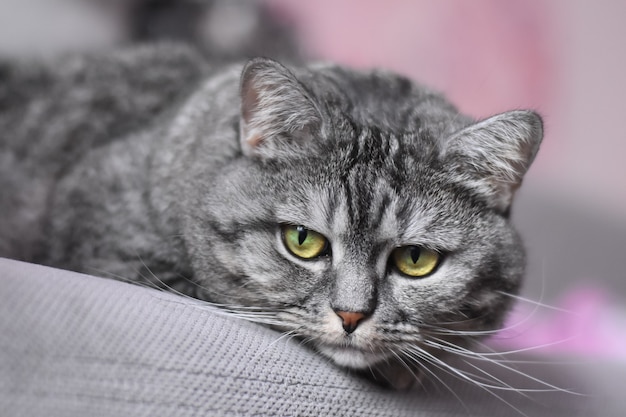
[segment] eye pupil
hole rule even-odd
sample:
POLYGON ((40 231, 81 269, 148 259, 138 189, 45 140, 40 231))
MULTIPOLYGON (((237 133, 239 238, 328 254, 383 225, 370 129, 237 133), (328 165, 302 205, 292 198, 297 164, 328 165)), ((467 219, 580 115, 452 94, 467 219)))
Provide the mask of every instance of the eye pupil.
POLYGON ((416 264, 418 261, 420 257, 421 252, 420 248, 416 247, 412 247, 410 251, 410 256, 413 263, 416 264))
POLYGON ((302 245, 305 241, 307 237, 308 233, 307 229, 302 226, 297 226, 298 236, 298 241, 299 245, 302 245))

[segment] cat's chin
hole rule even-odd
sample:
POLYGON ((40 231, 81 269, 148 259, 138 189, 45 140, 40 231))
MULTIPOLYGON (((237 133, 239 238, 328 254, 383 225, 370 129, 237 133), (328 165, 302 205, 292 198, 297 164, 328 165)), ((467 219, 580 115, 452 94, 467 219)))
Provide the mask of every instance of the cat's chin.
POLYGON ((333 360, 336 364, 340 366, 359 370, 368 368, 387 359, 388 357, 381 353, 368 352, 352 347, 342 347, 327 345, 321 345, 317 347, 319 352, 333 360))
POLYGON ((398 390, 405 390, 411 388, 414 384, 422 375, 420 371, 416 369, 409 369, 407 364, 401 364, 382 353, 376 353, 364 351, 353 347, 340 347, 328 345, 318 346, 319 352, 330 358, 338 365, 347 368, 353 369, 373 382, 385 387, 398 390))

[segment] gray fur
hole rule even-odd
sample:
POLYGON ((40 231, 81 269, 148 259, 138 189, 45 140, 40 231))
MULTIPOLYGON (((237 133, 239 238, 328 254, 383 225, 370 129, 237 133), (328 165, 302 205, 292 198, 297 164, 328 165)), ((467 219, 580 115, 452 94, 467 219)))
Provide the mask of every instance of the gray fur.
POLYGON ((537 150, 542 137, 540 117, 529 111, 510 112, 479 122, 463 115, 437 93, 397 75, 379 71, 360 72, 330 65, 288 69, 273 61, 258 58, 244 65, 214 68, 189 49, 169 44, 74 60, 35 70, 5 65, 0 73, 1 185, 0 255, 83 271, 138 280, 159 278, 187 294, 259 317, 271 317, 270 324, 299 336, 338 364, 358 369, 374 368, 374 375, 398 386, 439 352, 428 342, 434 335, 464 348, 476 334, 498 328, 524 273, 524 250, 507 217, 512 198, 537 150), (402 245, 420 245, 444 254, 444 261, 432 275, 419 279, 405 277, 389 266, 390 251, 402 245), (330 254, 306 261, 293 257, 281 242, 280 224, 303 225, 328 237, 330 254), (351 334, 343 331, 337 311, 367 312, 368 318, 351 334))

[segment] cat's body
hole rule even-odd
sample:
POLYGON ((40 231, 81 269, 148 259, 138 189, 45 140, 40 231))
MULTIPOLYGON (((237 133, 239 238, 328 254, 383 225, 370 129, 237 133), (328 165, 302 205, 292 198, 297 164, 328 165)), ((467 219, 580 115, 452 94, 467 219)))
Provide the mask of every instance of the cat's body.
POLYGON ((186 293, 230 308, 262 312, 274 326, 299 336, 340 365, 360 369, 372 369, 398 386, 397 367, 418 373, 418 364, 436 361, 438 342, 466 346, 474 336, 497 328, 519 286, 524 270, 524 250, 507 218, 511 199, 541 142, 541 120, 532 112, 511 112, 477 123, 462 115, 440 96, 399 76, 383 72, 357 72, 330 65, 287 69, 272 61, 261 60, 215 68, 184 46, 160 45, 67 63, 58 69, 20 73, 8 66, 0 74, 0 187, 0 255, 93 273, 137 280, 158 278, 186 293), (427 271, 408 272, 399 264, 412 256, 413 264, 429 255, 434 261, 427 271), (320 241, 319 251, 302 252, 314 237, 320 241))

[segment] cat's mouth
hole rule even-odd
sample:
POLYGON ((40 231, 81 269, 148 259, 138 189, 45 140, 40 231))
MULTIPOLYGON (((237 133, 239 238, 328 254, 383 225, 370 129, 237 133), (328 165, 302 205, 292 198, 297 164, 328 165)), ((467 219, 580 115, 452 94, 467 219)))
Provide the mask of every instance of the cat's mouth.
POLYGON ((363 369, 368 368, 380 362, 388 359, 389 355, 379 352, 374 352, 350 346, 339 346, 327 344, 321 344, 317 346, 318 351, 325 356, 333 360, 337 365, 354 369, 363 369))

